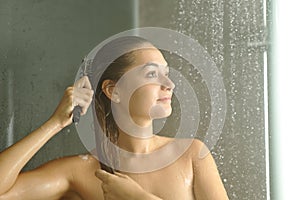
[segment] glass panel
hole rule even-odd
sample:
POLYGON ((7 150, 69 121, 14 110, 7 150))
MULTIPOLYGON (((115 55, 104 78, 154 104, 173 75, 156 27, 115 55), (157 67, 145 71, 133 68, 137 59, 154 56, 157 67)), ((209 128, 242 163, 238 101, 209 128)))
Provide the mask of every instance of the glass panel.
MULTIPOLYGON (((193 0, 189 1, 185 0, 174 1, 170 0, 164 1, 154 0, 150 1, 143 0, 139 2, 139 26, 159 26, 173 29, 185 34, 197 40, 208 51, 222 75, 226 90, 227 98, 227 111, 224 128, 220 138, 212 150, 213 155, 216 161, 224 184, 230 199, 269 199, 268 132, 267 105, 267 74, 268 20, 268 2, 259 0, 244 1, 230 0, 226 1, 222 0, 193 0)), ((202 114, 199 129, 205 134, 210 121, 209 99, 200 96, 200 101, 202 114)), ((197 90, 200 95, 206 94, 203 86, 198 86, 197 90)), ((195 81, 195 75, 189 77, 191 82, 195 81)), ((181 70, 188 74, 190 69, 186 68, 181 70)), ((199 134, 199 138, 203 141, 203 135, 199 134)))

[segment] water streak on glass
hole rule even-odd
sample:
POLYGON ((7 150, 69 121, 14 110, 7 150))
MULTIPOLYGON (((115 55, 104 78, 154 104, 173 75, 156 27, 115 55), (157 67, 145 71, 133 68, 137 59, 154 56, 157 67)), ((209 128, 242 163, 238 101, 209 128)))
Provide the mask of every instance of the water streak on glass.
MULTIPOLYGON (((264 101, 266 97, 264 94, 264 55, 267 45, 266 16, 267 14, 266 1, 260 1, 212 0, 208 1, 200 0, 191 0, 193 1, 180 0, 177 6, 177 13, 173 14, 174 25, 179 31, 199 41, 209 53, 223 75, 223 80, 226 88, 227 98, 227 114, 225 126, 219 142, 215 147, 212 152, 219 167, 222 179, 229 195, 230 199, 268 199, 267 189, 268 187, 266 179, 268 172, 266 169, 267 164, 265 156, 265 140, 269 137, 265 137, 265 126, 264 101)), ((210 112, 208 108, 205 112, 201 112, 203 121, 199 125, 204 129, 209 124, 210 112)), ((209 107, 209 98, 202 98, 201 101, 209 107)))

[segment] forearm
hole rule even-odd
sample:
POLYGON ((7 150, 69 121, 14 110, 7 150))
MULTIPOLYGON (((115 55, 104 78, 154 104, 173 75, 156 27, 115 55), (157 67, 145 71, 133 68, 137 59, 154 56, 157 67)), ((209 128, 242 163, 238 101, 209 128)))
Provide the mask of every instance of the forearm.
POLYGON ((2 194, 9 190, 14 184, 21 170, 25 165, 42 146, 52 137, 61 130, 61 126, 54 119, 50 119, 40 127, 24 138, 10 147, 4 151, 0 153, 0 178, 1 176, 0 185, 0 194, 2 194))

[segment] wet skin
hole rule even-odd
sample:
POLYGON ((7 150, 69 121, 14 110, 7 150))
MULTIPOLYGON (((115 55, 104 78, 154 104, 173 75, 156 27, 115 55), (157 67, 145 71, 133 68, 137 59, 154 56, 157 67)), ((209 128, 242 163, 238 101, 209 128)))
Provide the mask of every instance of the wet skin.
MULTIPOLYGON (((51 161, 36 169, 23 173, 18 173, 33 155, 41 147, 64 127, 71 123, 72 101, 72 93, 67 93, 51 119, 41 127, 13 147, 0 154, 0 158, 11 164, 4 166, 2 171, 8 172, 9 180, 0 182, 0 200, 5 199, 75 199, 97 200, 106 199, 154 199, 175 200, 206 199, 217 200, 228 199, 213 158, 209 152, 204 156, 200 156, 205 146, 198 140, 191 141, 189 148, 177 159, 172 163, 157 170, 145 173, 131 173, 119 171, 122 175, 112 175, 96 176, 95 172, 100 169, 99 161, 92 156, 78 156, 66 157, 51 161)), ((162 75, 167 84, 160 84, 143 82, 153 70, 148 68, 145 72, 146 77, 137 77, 143 84, 130 95, 126 97, 125 93, 122 94, 122 88, 138 82, 136 79, 120 86, 119 90, 120 100, 117 104, 121 109, 128 109, 129 117, 135 124, 141 127, 151 127, 153 118, 167 117, 171 112, 170 99, 164 97, 172 96, 172 82, 168 80, 167 68, 161 69, 162 75), (151 109, 157 105, 164 110, 157 115, 151 115, 151 109), (121 104, 127 98, 127 104, 121 104)), ((151 153, 169 144, 174 140, 179 140, 184 143, 188 139, 174 139, 153 135, 146 138, 135 137, 119 129, 118 146, 127 151, 135 153, 151 153)), ((149 63, 155 63, 162 67, 168 65, 161 53, 155 47, 135 52, 135 61, 129 69, 149 63)), ((121 158, 121 165, 139 164, 134 162, 134 157, 121 158)), ((77 100, 87 109, 88 102, 77 100)), ((105 93, 110 99, 114 90, 105 93)), ((159 157, 156 162, 160 162, 159 157)), ((153 129, 144 129, 148 131, 153 129)))

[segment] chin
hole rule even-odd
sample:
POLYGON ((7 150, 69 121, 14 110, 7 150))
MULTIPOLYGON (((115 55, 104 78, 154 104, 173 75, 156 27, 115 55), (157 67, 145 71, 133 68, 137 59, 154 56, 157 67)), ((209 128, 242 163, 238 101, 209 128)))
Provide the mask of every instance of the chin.
POLYGON ((166 116, 164 117, 169 117, 172 113, 172 108, 171 108, 167 111, 166 112, 166 116))
POLYGON ((167 109, 166 108, 162 109, 163 108, 158 109, 154 109, 150 111, 150 117, 153 119, 160 119, 165 118, 170 116, 172 112, 172 108, 171 107, 167 109))

